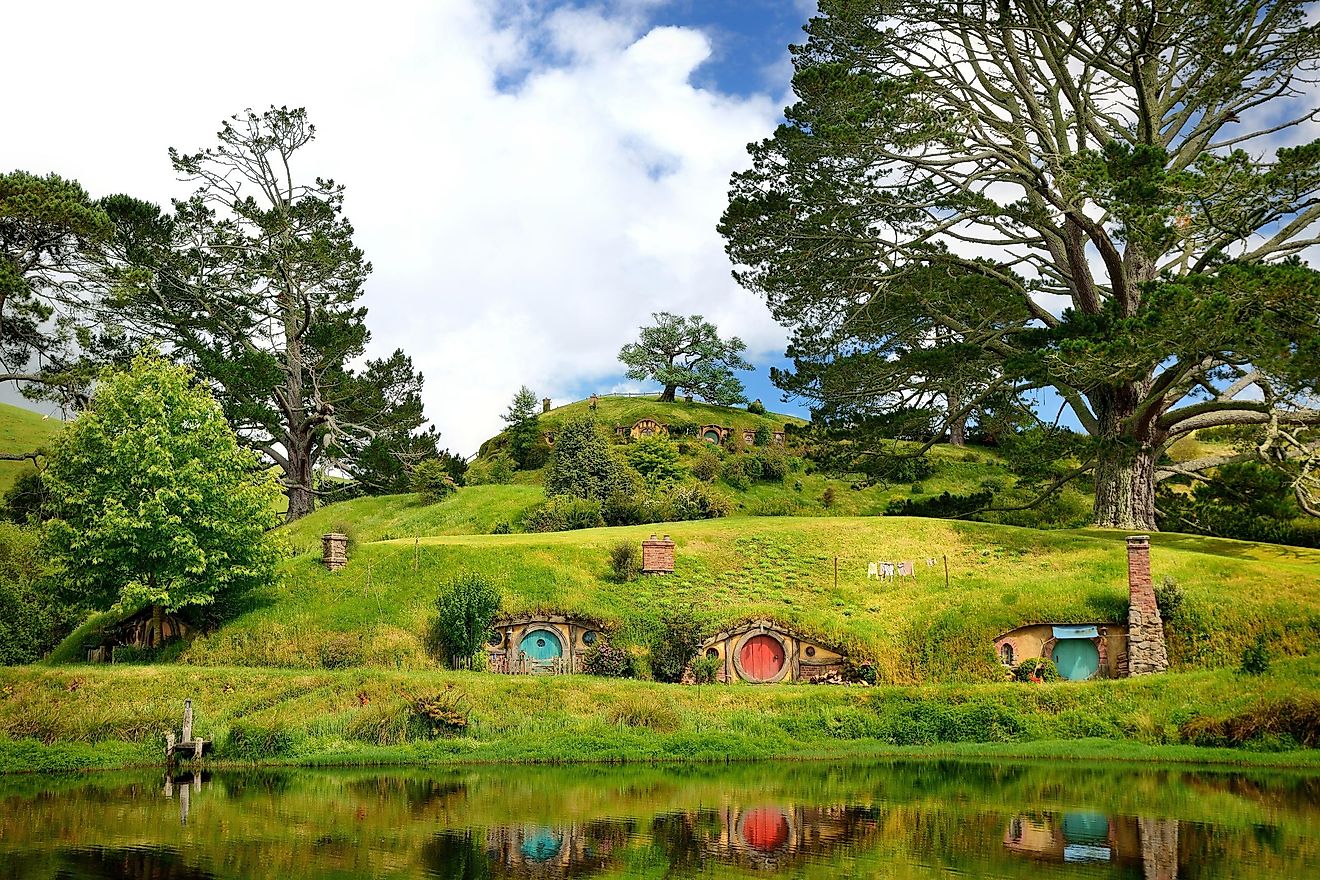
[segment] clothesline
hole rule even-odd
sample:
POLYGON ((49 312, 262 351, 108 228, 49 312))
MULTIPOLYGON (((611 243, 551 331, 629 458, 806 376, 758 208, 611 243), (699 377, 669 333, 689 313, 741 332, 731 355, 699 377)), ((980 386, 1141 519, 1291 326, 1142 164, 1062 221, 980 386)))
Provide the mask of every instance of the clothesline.
MULTIPOLYGON (((890 580, 896 577, 910 577, 916 575, 916 564, 912 561, 901 561, 897 562, 883 561, 867 562, 867 578, 878 578, 884 580, 890 580)), ((934 567, 937 562, 937 557, 926 557, 926 567, 934 567)))

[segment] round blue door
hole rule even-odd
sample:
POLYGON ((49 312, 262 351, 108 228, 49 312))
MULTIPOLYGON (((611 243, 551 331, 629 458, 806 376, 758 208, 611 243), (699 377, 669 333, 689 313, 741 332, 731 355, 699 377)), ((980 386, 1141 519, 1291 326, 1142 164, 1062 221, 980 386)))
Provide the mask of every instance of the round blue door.
POLYGON ((1053 652, 1052 659, 1056 666, 1061 677, 1067 680, 1076 681, 1090 679, 1097 673, 1099 666, 1099 655, 1095 643, 1089 639, 1061 639, 1056 642, 1053 652))
POLYGON ((531 660, 538 661, 546 661, 556 659, 562 656, 562 646, 558 637, 548 630, 538 629, 526 634, 521 641, 519 650, 531 660))

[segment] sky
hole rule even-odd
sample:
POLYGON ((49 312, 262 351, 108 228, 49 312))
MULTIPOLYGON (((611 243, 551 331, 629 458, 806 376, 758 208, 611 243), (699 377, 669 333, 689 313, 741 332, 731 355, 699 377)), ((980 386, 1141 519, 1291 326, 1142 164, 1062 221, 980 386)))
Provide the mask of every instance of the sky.
POLYGON ((560 403, 599 393, 648 387, 626 381, 616 353, 655 312, 699 313, 745 342, 756 371, 743 376, 749 392, 774 410, 797 413, 767 381, 768 366, 782 364, 785 335, 759 298, 736 285, 715 226, 725 204, 729 175, 747 166, 746 145, 771 134, 789 97, 789 50, 814 8, 814 0, 607 0, 596 2, 469 0, 376 3, 227 1, 222 11, 210 4, 47 0, 5 8, 7 39, 0 66, 6 89, 6 131, 0 134, 0 169, 74 177, 95 197, 121 192, 165 204, 190 192, 169 168, 168 147, 191 151, 213 144, 222 119, 247 108, 306 106, 319 138, 301 154, 300 175, 331 177, 347 186, 346 212, 374 269, 365 292, 372 357, 403 348, 426 377, 424 403, 445 447, 468 454, 502 426, 499 417, 521 384, 560 403))

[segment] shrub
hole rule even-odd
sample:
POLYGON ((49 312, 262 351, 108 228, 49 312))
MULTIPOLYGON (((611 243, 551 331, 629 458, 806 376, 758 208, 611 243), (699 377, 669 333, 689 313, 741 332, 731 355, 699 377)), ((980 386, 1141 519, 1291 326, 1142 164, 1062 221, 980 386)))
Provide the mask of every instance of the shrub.
POLYGON ((772 438, 772 432, 764 423, 756 428, 754 436, 754 444, 758 447, 766 447, 770 445, 772 438))
POLYGON ((1257 676, 1265 674, 1269 670, 1271 663, 1270 651, 1264 634, 1261 633, 1245 648, 1242 657, 1240 668, 1242 674, 1257 676))
POLYGON ((656 680, 674 683, 681 681, 684 672, 703 642, 703 630, 699 621, 689 611, 680 611, 666 617, 656 639, 650 647, 651 670, 656 680))
POLYGON ((17 524, 44 520, 48 514, 50 497, 40 473, 36 471, 25 471, 16 478, 14 482, 3 494, 3 505, 4 517, 17 524))
POLYGON ((76 608, 63 602, 46 581, 48 565, 41 551, 39 534, 36 530, 0 521, 0 665, 28 663, 36 661, 57 644, 72 630, 80 616, 76 608))
POLYGON ((645 437, 627 447, 626 457, 631 466, 649 482, 655 484, 671 483, 682 479, 683 469, 679 462, 679 452, 675 445, 662 437, 645 437))
POLYGON ((469 727, 470 708, 467 704, 465 694, 453 685, 449 685, 446 689, 435 694, 418 698, 413 704, 412 714, 424 727, 429 736, 449 735, 461 733, 469 727))
POLYGON ((644 728, 657 732, 670 733, 677 731, 682 725, 681 717, 673 706, 665 702, 636 695, 630 695, 613 704, 608 714, 609 719, 612 723, 622 726, 644 728))
POLYGON ((491 534, 510 534, 512 530, 510 523, 506 521, 501 521, 496 523, 492 529, 491 534))
POLYGON ((979 487, 984 490, 993 493, 1001 492, 1004 488, 1004 480, 993 477, 988 477, 980 480, 979 487))
POLYGON ((1034 676, 1045 682, 1055 682, 1061 679, 1054 663, 1049 658, 1028 658, 1023 660, 1014 668, 1014 678, 1020 682, 1030 682, 1034 676))
POLYGON ((614 544, 610 553, 610 563, 613 576, 617 582, 623 583, 635 580, 640 572, 642 561, 640 547, 633 541, 621 541, 614 544))
POLYGON ((544 437, 538 437, 524 450, 521 468, 525 470, 536 470, 545 466, 552 452, 552 448, 544 437))
POLYGON ((224 758, 230 760, 254 762, 285 757, 294 752, 295 738, 292 732, 283 727, 236 721, 230 727, 221 752, 224 758))
POLYGON ((457 492, 457 486, 449 472, 438 459, 425 459, 414 466, 410 474, 410 486, 413 492, 420 494, 424 502, 428 504, 439 503, 457 492))
POLYGON ((760 399, 755 399, 747 407, 747 412, 756 415, 763 415, 767 412, 760 399))
POLYGON ((793 487, 794 491, 799 492, 803 491, 803 485, 801 480, 795 480, 793 487))
POLYGON ((925 487, 920 483, 915 483, 910 486, 910 494, 915 495, 921 495, 925 494, 925 487))
POLYGON ((318 664, 327 669, 345 669, 362 663, 361 637, 349 633, 339 632, 326 632, 321 635, 317 645, 318 664))
POLYGON ((436 599, 437 614, 433 630, 436 643, 450 661, 474 656, 485 642, 488 632, 501 604, 500 590, 483 576, 473 573, 465 573, 451 580, 436 599))
POLYGON ((822 494, 821 499, 822 506, 827 509, 833 508, 836 502, 836 492, 833 485, 827 485, 822 494))
POLYGON ((1291 697, 1257 703, 1234 715, 1219 719, 1197 717, 1183 723, 1178 730, 1184 741, 1197 746, 1229 746, 1238 747, 1252 744, 1282 748, 1315 748, 1320 745, 1320 699, 1308 697, 1291 697))
POLYGON ((1185 594, 1175 578, 1166 574, 1159 585, 1154 586, 1154 592, 1157 605, 1163 624, 1171 625, 1182 616, 1185 594))
POLYGON ((616 492, 626 492, 632 489, 626 472, 611 450, 608 440, 597 430, 595 422, 589 418, 568 421, 558 433, 545 476, 545 490, 548 495, 564 495, 601 502, 616 492))
POLYGON ((991 504, 993 500, 993 493, 985 490, 965 495, 955 495, 946 491, 937 496, 918 499, 894 499, 886 506, 885 514, 891 516, 952 517, 963 516, 977 511, 991 504))
POLYGON ((751 487, 752 481, 745 468, 745 456, 732 455, 725 461, 721 470, 721 476, 728 485, 739 491, 745 491, 751 487))
POLYGON ((512 481, 514 470, 514 462, 510 456, 502 452, 497 452, 491 455, 480 458, 469 465, 465 475, 465 483, 470 486, 493 484, 506 484, 512 481))
POLYGON ((600 638, 597 643, 586 650, 583 655, 583 670, 587 674, 605 677, 629 677, 632 673, 632 657, 623 649, 615 646, 600 638))
POLYGON ((685 521, 726 517, 732 510, 733 504, 728 497, 704 485, 683 485, 672 488, 667 497, 672 521, 685 521))
POLYGON ((721 466, 720 457, 708 443, 707 448, 700 453, 691 468, 693 476, 704 482, 713 482, 720 473, 721 466))
POLYGON ((523 525, 527 532, 548 532, 565 531, 599 527, 605 525, 601 503, 594 499, 577 498, 565 495, 554 495, 549 498, 526 514, 523 525))
POLYGON ((741 463, 742 471, 749 480, 756 481, 762 479, 764 475, 764 468, 762 460, 759 456, 747 456, 740 459, 741 463))
POLYGON ((717 656, 713 657, 702 656, 695 659, 690 664, 694 679, 697 684, 708 684, 716 682, 720 671, 723 665, 723 659, 717 656))

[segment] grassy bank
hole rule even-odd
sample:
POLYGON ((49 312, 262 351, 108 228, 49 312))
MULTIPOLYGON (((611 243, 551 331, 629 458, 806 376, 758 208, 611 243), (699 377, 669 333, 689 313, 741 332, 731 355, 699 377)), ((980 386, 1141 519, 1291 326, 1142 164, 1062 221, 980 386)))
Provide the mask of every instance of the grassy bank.
POLYGON ((123 766, 158 761, 164 732, 177 724, 184 697, 195 700, 198 733, 217 742, 221 761, 322 764, 496 762, 594 762, 707 761, 864 756, 907 753, 1233 762, 1320 767, 1320 751, 1292 752, 1287 737, 1265 737, 1246 750, 1192 748, 1185 743, 1189 722, 1272 712, 1280 704, 1314 702, 1320 659, 1282 663, 1265 677, 1247 678, 1222 670, 1087 683, 1040 686, 1001 684, 908 687, 742 686, 681 686, 580 676, 514 677, 452 672, 327 671, 149 666, 0 669, 0 771, 123 766), (469 716, 466 727, 435 735, 413 714, 417 699, 438 694, 469 716))
MULTIPOLYGON (((463 571, 481 572, 503 587, 505 613, 554 610, 597 620, 642 660, 666 612, 693 609, 711 631, 740 620, 767 616, 872 662, 884 682, 991 681, 1003 675, 991 651, 994 636, 1025 623, 1125 621, 1127 593, 1122 533, 1047 531, 930 519, 812 517, 735 519, 538 535, 433 536, 360 545, 345 570, 330 575, 319 563, 319 550, 288 560, 281 585, 252 599, 251 607, 217 632, 198 638, 182 655, 191 664, 328 668, 364 665, 401 669, 436 668, 424 645, 436 594, 445 579, 463 571), (608 550, 617 541, 636 542, 657 529, 678 541, 678 573, 619 585, 609 577, 608 550), (866 578, 868 560, 916 559, 917 576, 889 582, 866 578)), ((1179 615, 1168 623, 1175 668, 1235 666, 1256 634, 1265 633, 1275 657, 1307 654, 1320 638, 1320 551, 1158 534, 1151 552, 1156 580, 1173 577, 1185 595, 1179 615)), ((78 656, 72 647, 58 656, 78 656)))

